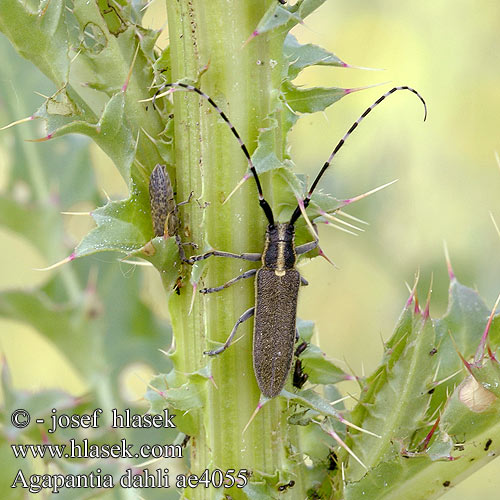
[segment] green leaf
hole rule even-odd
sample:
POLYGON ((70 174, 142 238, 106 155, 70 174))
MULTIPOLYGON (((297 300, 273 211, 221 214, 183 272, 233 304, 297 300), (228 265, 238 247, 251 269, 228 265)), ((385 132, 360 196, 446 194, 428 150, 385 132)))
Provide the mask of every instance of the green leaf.
POLYGON ((471 359, 474 355, 487 322, 490 312, 476 290, 470 289, 454 279, 450 282, 448 307, 444 317, 435 321, 436 337, 436 355, 440 360, 439 369, 435 380, 444 382, 436 386, 431 402, 429 413, 433 412, 452 391, 463 378, 463 364, 456 352, 458 350, 465 359, 471 359), (445 381, 448 377, 452 377, 445 381))
POLYGON ((252 160, 259 174, 273 169, 280 168, 282 164, 276 155, 274 146, 278 123, 276 119, 270 116, 267 118, 271 125, 260 131, 258 139, 258 145, 252 156, 252 160))
POLYGON ((297 317, 297 327, 299 334, 300 338, 309 343, 311 342, 312 337, 314 333, 314 322, 309 320, 304 320, 297 317))
POLYGON ((167 294, 173 292, 173 285, 179 276, 184 277, 178 247, 174 238, 156 237, 142 248, 130 254, 151 262, 159 271, 167 294))
POLYGON ((46 105, 37 112, 37 116, 43 117, 47 119, 49 138, 53 138, 73 133, 83 134, 93 139, 114 162, 127 185, 130 181, 130 170, 135 155, 134 138, 129 124, 125 114, 125 96, 124 92, 118 92, 107 102, 102 115, 98 122, 94 124, 82 120, 74 119, 71 114, 63 120, 67 123, 61 124, 60 119, 54 119, 54 115, 48 112, 46 105))
POLYGON ((255 36, 268 32, 274 29, 287 26, 289 22, 291 25, 289 29, 300 21, 300 17, 294 13, 277 3, 272 3, 258 24, 254 32, 255 36))
POLYGON ((300 429, 300 433, 301 451, 304 453, 323 469, 324 474, 326 474, 326 470, 325 463, 331 448, 333 448, 336 444, 333 438, 325 433, 320 426, 314 423, 309 423, 309 425, 301 426, 300 429))
MULTIPOLYGON (((435 334, 431 321, 416 314, 412 319, 411 324, 406 323, 399 324, 405 330, 402 349, 395 349, 391 358, 387 362, 387 372, 378 381, 379 389, 369 400, 362 398, 366 413, 363 422, 363 427, 382 436, 380 440, 373 441, 363 434, 355 435, 353 450, 369 468, 381 462, 392 461, 397 454, 400 446, 411 450, 413 434, 423 426, 425 414, 430 400, 429 391, 437 359, 429 355, 435 341, 435 334)), ((353 462, 349 467, 349 476, 354 481, 358 480, 366 471, 353 462)))
POLYGON ((146 193, 135 193, 132 197, 126 200, 108 202, 105 206, 92 211, 92 216, 98 226, 85 236, 75 251, 75 257, 81 257, 103 251, 119 251, 129 254, 143 247, 152 236, 152 228, 149 207, 149 199, 146 200, 146 193))
MULTIPOLYGON (((470 357, 476 350, 488 316, 488 311, 476 292, 460 284, 454 279, 450 284, 450 301, 447 313, 434 323, 413 307, 413 296, 405 308, 393 336, 387 344, 382 366, 367 379, 360 402, 351 415, 355 423, 382 436, 381 440, 373 441, 363 434, 352 434, 352 449, 369 468, 368 472, 351 460, 346 470, 345 499, 352 500, 362 497, 370 499, 395 499, 399 498, 422 499, 435 497, 456 479, 462 478, 490 459, 486 444, 489 439, 500 439, 500 426, 498 419, 499 399, 470 376, 463 380, 465 371, 449 336, 453 335, 459 350, 470 357), (458 367, 459 372, 451 382, 446 380, 458 367), (461 384, 453 388, 461 380, 461 384)), ((498 378, 488 366, 491 360, 486 360, 479 369, 485 368, 485 378, 496 385, 498 378)))
POLYGON ((249 500, 267 500, 275 498, 275 492, 271 486, 265 481, 259 483, 250 481, 243 489, 243 491, 246 495, 249 500))
POLYGON ((297 76, 304 68, 315 65, 324 66, 343 67, 347 66, 338 57, 319 46, 312 44, 300 44, 292 34, 288 34, 285 39, 284 46, 284 56, 288 63, 287 76, 289 80, 294 80, 297 76))
POLYGON ((284 6, 278 3, 271 3, 269 8, 259 22, 254 32, 254 36, 260 35, 264 33, 268 32, 277 28, 283 28, 283 31, 288 31, 296 25, 303 22, 304 19, 323 4, 327 0, 299 0, 292 6, 284 6))
POLYGON ((320 87, 316 87, 305 89, 298 88, 288 81, 285 81, 282 85, 282 91, 286 101, 293 111, 301 113, 312 113, 325 110, 329 106, 348 94, 348 90, 334 87, 328 88, 320 87))
POLYGON ((285 390, 284 390, 279 394, 288 400, 297 403, 306 408, 312 409, 322 415, 337 418, 338 416, 338 412, 334 410, 328 401, 327 401, 314 391, 311 388, 306 390, 303 390, 298 393, 291 393, 285 390))
MULTIPOLYGON (((453 442, 461 445, 454 455, 460 457, 466 457, 472 453, 477 456, 474 448, 480 446, 481 436, 485 434, 488 438, 498 442, 500 427, 498 420, 498 414, 500 406, 500 399, 491 392, 487 390, 472 377, 468 376, 456 388, 454 392, 447 402, 446 407, 442 413, 439 428, 443 436, 450 436, 453 442)), ((440 434, 437 440, 443 439, 440 434)), ((483 453, 484 457, 488 454, 483 453)))
POLYGON ((0 30, 7 36, 18 53, 35 64, 59 87, 63 87, 68 80, 69 64, 69 56, 67 43, 68 35, 65 22, 66 1, 62 0, 51 0, 50 2, 40 3, 40 11, 31 11, 26 2, 19 0, 1 0, 0 5, 0 30))
POLYGON ((72 255, 72 258, 78 258, 105 251, 115 251, 126 253, 128 257, 138 257, 149 261, 160 271, 162 280, 167 293, 171 293, 179 277, 183 278, 185 271, 182 266, 178 248, 175 238, 158 237, 151 239, 153 235, 148 193, 138 192, 130 198, 126 200, 110 202, 106 205, 93 211, 91 215, 98 225, 84 237, 72 255))
MULTIPOLYGON (((489 358, 489 357, 479 362, 471 364, 470 369, 475 381, 482 385, 486 392, 490 392, 496 396, 497 398, 500 397, 500 366, 498 361, 494 358, 489 358)), ((493 399, 487 393, 483 393, 483 398, 490 401, 493 399)))
POLYGON ((301 19, 303 20, 313 12, 319 8, 327 0, 305 0, 299 1, 292 7, 294 8, 298 8, 298 12, 301 19))
POLYGON ((310 344, 300 356, 303 364, 303 369, 308 375, 308 382, 315 384, 334 384, 352 378, 338 367, 330 360, 326 356, 317 346, 310 344))
POLYGON ((196 435, 200 432, 196 425, 194 416, 195 410, 203 407, 205 403, 206 387, 208 379, 198 373, 188 374, 186 382, 186 375, 173 369, 167 374, 160 374, 154 377, 150 382, 150 387, 145 395, 145 399, 149 401, 151 406, 151 411, 155 413, 161 413, 165 408, 169 408, 171 412, 176 414, 175 421, 176 427, 181 431, 189 435, 196 435))

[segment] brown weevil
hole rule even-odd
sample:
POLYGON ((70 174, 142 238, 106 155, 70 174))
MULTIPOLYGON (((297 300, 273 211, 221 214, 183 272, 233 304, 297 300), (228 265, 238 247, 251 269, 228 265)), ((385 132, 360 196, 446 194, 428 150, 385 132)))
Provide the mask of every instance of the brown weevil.
POLYGON ((366 116, 381 102, 396 91, 407 90, 415 94, 423 103, 425 112, 424 121, 427 113, 426 103, 417 91, 407 86, 395 87, 384 94, 368 108, 364 112, 352 125, 335 147, 315 178, 306 196, 300 200, 288 222, 276 222, 271 208, 264 197, 258 174, 246 146, 227 116, 210 97, 198 88, 188 84, 178 82, 164 84, 155 95, 154 100, 166 89, 182 89, 196 93, 207 101, 215 109, 230 128, 238 142, 246 158, 257 187, 259 202, 268 222, 262 254, 254 253, 237 254, 215 250, 187 259, 190 264, 212 256, 227 257, 262 263, 260 269, 251 269, 220 286, 200 290, 201 294, 221 291, 240 280, 255 276, 255 305, 243 313, 237 321, 225 343, 220 348, 204 352, 209 355, 217 355, 224 351, 230 344, 240 324, 255 315, 253 333, 253 366, 258 385, 263 395, 269 398, 277 396, 282 390, 290 373, 294 352, 294 344, 297 337, 296 330, 296 312, 299 287, 308 283, 295 268, 297 257, 318 247, 318 239, 295 247, 295 223, 311 202, 311 197, 321 178, 346 140, 366 116))
POLYGON ((150 176, 149 187, 151 210, 154 232, 155 236, 160 236, 171 237, 177 235, 179 227, 178 210, 178 206, 175 201, 173 187, 169 176, 164 165, 157 164, 154 168, 150 176))
MULTIPOLYGON (((178 233, 180 225, 178 214, 178 207, 188 203, 194 193, 190 193, 188 200, 176 204, 173 187, 171 181, 165 166, 157 163, 150 176, 149 185, 150 203, 154 234, 156 237, 161 236, 166 238, 170 237, 174 237, 178 248, 180 257, 183 262, 187 261, 183 247, 185 245, 196 246, 192 243, 182 243, 178 233)), ((178 281, 174 289, 178 291, 181 287, 178 281)))

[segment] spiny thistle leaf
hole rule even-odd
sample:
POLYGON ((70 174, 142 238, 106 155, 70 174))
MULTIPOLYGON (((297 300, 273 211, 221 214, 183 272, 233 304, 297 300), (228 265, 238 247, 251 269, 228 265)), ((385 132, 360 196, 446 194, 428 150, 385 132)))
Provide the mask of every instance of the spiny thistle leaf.
POLYGON ((326 356, 316 345, 309 345, 305 351, 299 356, 302 361, 304 370, 308 375, 308 382, 312 384, 335 384, 352 378, 330 360, 326 356))
MULTIPOLYGON (((81 257, 101 251, 119 251, 129 254, 141 248, 152 237, 152 229, 148 211, 140 210, 140 198, 145 195, 138 193, 127 200, 121 201, 111 201, 106 205, 93 211, 92 215, 98 226, 85 236, 75 251, 75 257, 81 257)), ((143 200, 143 205, 147 206, 148 200, 143 200)))
POLYGON ((333 88, 316 87, 304 89, 298 88, 288 81, 285 81, 282 86, 282 91, 287 103, 293 111, 301 113, 312 113, 325 110, 327 107, 336 102, 349 93, 346 89, 331 87, 333 88))
POLYGON ((460 476, 460 480, 475 468, 471 464, 484 463, 493 458, 486 444, 500 440, 500 425, 497 418, 500 405, 498 396, 484 388, 498 386, 498 373, 495 361, 488 359, 477 367, 476 374, 480 376, 482 385, 466 373, 457 351, 470 358, 476 351, 488 317, 488 310, 476 292, 462 285, 454 277, 450 284, 450 304, 444 317, 433 322, 413 304, 413 294, 402 314, 393 336, 387 343, 382 366, 366 380, 360 402, 353 411, 352 418, 355 423, 382 436, 382 440, 371 440, 363 434, 352 434, 352 448, 369 468, 368 473, 352 460, 346 469, 345 498, 393 499, 400 498, 423 499, 436 498, 460 476))
POLYGON ((150 382, 150 387, 145 395, 145 399, 150 403, 152 412, 157 413, 161 413, 164 409, 168 408, 170 412, 176 414, 175 424, 178 429, 188 435, 198 435, 200 431, 197 427, 194 414, 205 405, 206 393, 206 385, 209 379, 198 374, 183 374, 174 369, 166 374, 160 374, 154 377, 150 382))
POLYGON ((285 39, 284 46, 284 58, 288 61, 287 73, 286 77, 290 80, 294 80, 302 70, 313 65, 339 67, 345 67, 345 63, 336 56, 323 48, 313 44, 300 44, 292 34, 288 34, 285 39))
POLYGON ((260 131, 258 139, 258 145, 252 156, 252 160, 254 163, 259 174, 271 170, 279 168, 282 166, 282 162, 278 158, 276 154, 274 145, 275 141, 275 136, 278 129, 278 121, 276 117, 279 113, 278 110, 268 117, 268 125, 260 131))
MULTIPOLYGON (((130 170, 135 156, 134 139, 130 126, 125 114, 125 95, 122 91, 112 97, 107 103, 101 117, 97 123, 93 124, 86 121, 76 120, 70 122, 53 130, 50 130, 53 125, 51 120, 48 121, 50 138, 55 138, 68 134, 77 133, 86 135, 94 140, 113 160, 124 180, 129 184, 131 175, 130 170)), ((47 119, 51 116, 47 114, 47 119)))
POLYGON ((10 40, 17 52, 40 68, 58 87, 62 87, 68 81, 69 65, 68 34, 65 21, 65 10, 66 2, 62 0, 51 0, 41 11, 32 11, 23 0, 5 0, 0 3, 0 29, 10 40))
POLYGON ((299 0, 292 6, 285 7, 277 3, 272 3, 267 11, 260 21, 255 30, 253 36, 257 36, 272 30, 279 28, 286 32, 290 30, 296 25, 303 22, 304 19, 322 5, 327 0, 299 0))

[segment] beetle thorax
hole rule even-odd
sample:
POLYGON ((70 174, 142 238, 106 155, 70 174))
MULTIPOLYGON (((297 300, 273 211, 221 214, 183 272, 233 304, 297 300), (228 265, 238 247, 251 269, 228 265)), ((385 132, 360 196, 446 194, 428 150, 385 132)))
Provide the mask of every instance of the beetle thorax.
POLYGON ((269 225, 266 231, 266 237, 264 250, 262 256, 263 267, 272 270, 279 276, 284 275, 286 271, 295 267, 296 257, 294 239, 294 226, 287 223, 278 223, 274 225, 269 225))

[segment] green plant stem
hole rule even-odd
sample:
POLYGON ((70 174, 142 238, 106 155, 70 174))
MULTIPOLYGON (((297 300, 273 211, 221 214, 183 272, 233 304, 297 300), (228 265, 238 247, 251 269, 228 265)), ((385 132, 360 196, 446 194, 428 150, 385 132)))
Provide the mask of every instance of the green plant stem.
MULTIPOLYGON (((254 150, 259 128, 265 127, 265 117, 272 111, 273 93, 280 85, 282 37, 258 37, 243 47, 270 1, 200 2, 182 1, 167 1, 173 81, 188 78, 194 81, 226 111, 250 150, 254 150), (200 77, 200 72, 208 65, 208 70, 200 77)), ((262 251, 266 222, 257 202, 257 193, 253 179, 246 183, 226 205, 221 204, 248 169, 244 156, 227 126, 213 109, 194 94, 179 92, 174 94, 176 168, 178 200, 185 199, 192 190, 202 205, 192 201, 182 212, 183 224, 188 227, 189 239, 199 245, 199 252, 209 247, 238 253, 262 251)), ((260 393, 253 374, 251 320, 240 325, 237 336, 242 338, 221 355, 211 361, 213 384, 209 383, 206 404, 198 418, 197 426, 199 430, 192 447, 191 470, 198 474, 206 468, 241 469, 273 475, 278 471, 291 470, 293 465, 287 457, 288 434, 283 412, 285 403, 278 398, 266 404, 243 435, 243 430, 259 402, 260 393)), ((188 315, 191 295, 187 286, 180 297, 173 295, 169 304, 176 343, 176 358, 179 371, 194 372, 209 362, 203 351, 225 341, 239 316, 255 304, 253 282, 241 282, 220 293, 206 296, 197 295, 192 313, 188 315)), ((201 286, 214 286, 225 282, 249 268, 248 262, 232 259, 214 258, 208 260, 201 286)), ((192 498, 208 498, 201 487, 187 493, 192 498)), ((281 131, 277 128, 275 145, 278 158, 282 149, 281 131)), ((294 489, 298 499, 304 497, 298 484, 294 489)), ((270 190, 263 175, 263 185, 268 199, 270 190)), ((233 491, 232 498, 241 498, 241 492, 233 491)))

